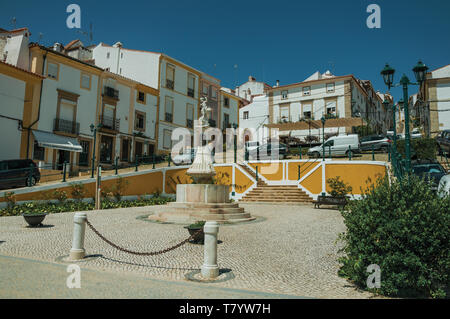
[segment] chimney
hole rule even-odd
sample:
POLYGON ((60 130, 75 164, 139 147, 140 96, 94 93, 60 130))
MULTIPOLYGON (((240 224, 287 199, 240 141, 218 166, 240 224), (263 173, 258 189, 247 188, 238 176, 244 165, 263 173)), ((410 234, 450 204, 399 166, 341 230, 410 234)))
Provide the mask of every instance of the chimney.
POLYGON ((274 87, 279 87, 280 83, 280 81, 278 80, 276 80, 276 86, 274 87))
POLYGON ((123 44, 121 42, 117 42, 112 46, 115 47, 122 48, 123 44))
POLYGON ((53 48, 54 51, 62 53, 63 49, 63 47, 61 43, 54 43, 53 48))
POLYGON ((254 77, 250 75, 248 79, 249 83, 250 82, 256 81, 255 77, 254 77))

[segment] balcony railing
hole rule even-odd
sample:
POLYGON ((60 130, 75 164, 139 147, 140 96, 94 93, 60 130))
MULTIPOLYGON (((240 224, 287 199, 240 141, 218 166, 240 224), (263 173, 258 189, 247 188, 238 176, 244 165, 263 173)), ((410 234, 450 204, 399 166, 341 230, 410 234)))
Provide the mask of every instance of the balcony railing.
POLYGON ((291 116, 280 116, 282 117, 277 117, 277 119, 276 123, 280 124, 285 123, 291 123, 292 121, 291 116))
POLYGON ((193 128, 193 120, 191 119, 187 119, 186 122, 186 126, 189 128, 193 128))
POLYGON ((172 80, 166 79, 166 86, 168 89, 172 89, 173 91, 174 87, 174 81, 172 80))
POLYGON ((195 93, 194 89, 190 88, 188 88, 187 93, 187 95, 194 98, 195 94, 195 93))
POLYGON ((168 122, 172 122, 173 120, 173 114, 171 113, 167 113, 166 111, 165 116, 165 121, 168 122))
POLYGON ((209 126, 212 127, 216 127, 216 121, 212 119, 209 119, 209 126))
POLYGON ((104 89, 104 95, 112 98, 117 99, 119 98, 119 91, 111 87, 105 86, 104 89))
POLYGON ((79 135, 80 125, 78 122, 77 122, 55 118, 54 121, 54 131, 57 132, 61 132, 73 134, 79 135))
POLYGON ((103 128, 106 128, 115 131, 119 131, 120 129, 120 119, 115 118, 113 117, 102 115, 99 118, 99 122, 101 123, 103 128))

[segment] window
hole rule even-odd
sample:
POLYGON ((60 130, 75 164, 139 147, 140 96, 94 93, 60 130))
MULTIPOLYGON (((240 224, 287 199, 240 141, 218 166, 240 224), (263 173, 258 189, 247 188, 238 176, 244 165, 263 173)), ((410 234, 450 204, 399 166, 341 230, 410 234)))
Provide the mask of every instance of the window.
POLYGON ((174 102, 173 98, 166 96, 165 99, 165 121, 168 122, 172 122, 173 120, 173 110, 174 102))
POLYGON ((332 101, 327 101, 326 104, 326 113, 327 115, 331 115, 336 116, 336 101, 334 100, 332 101))
POLYGON ((305 119, 312 119, 312 103, 310 102, 306 103, 302 103, 303 117, 305 119))
POLYGON ((333 83, 327 83, 326 87, 327 93, 333 93, 335 90, 335 84, 333 83))
POLYGON ((224 97, 224 107, 229 107, 230 103, 229 102, 229 98, 228 97, 224 97))
POLYGON ((136 111, 135 114, 135 130, 141 131, 145 131, 146 114, 142 112, 136 111))
POLYGON ((170 149, 172 146, 172 142, 171 138, 172 132, 170 130, 164 129, 163 132, 163 148, 166 149, 170 149))
POLYGON ((186 126, 189 128, 193 128, 194 110, 194 105, 187 103, 186 108, 186 126))
POLYGON ((47 77, 58 80, 59 69, 59 65, 58 64, 49 62, 47 66, 47 77))
POLYGON ((80 87, 84 89, 90 90, 91 86, 91 76, 87 74, 83 74, 83 73, 81 74, 80 87))
POLYGON ((195 76, 191 74, 188 74, 188 86, 187 95, 194 98, 195 96, 195 76))
POLYGON ((146 96, 145 92, 139 91, 138 92, 137 97, 137 101, 144 104, 146 103, 146 96))
POLYGON ((229 118, 229 114, 224 114, 224 117, 223 128, 227 128, 231 127, 230 125, 229 118))
POLYGON ((33 159, 43 161, 45 160, 45 151, 44 147, 39 146, 37 142, 34 143, 33 155, 33 159))
POLYGON ((288 97, 288 91, 286 90, 284 91, 282 91, 281 94, 281 99, 287 99, 288 97))
POLYGON ((175 73, 175 67, 171 65, 167 64, 166 71, 166 87, 173 90, 174 89, 175 73))
POLYGON ((218 98, 217 97, 217 91, 216 89, 212 87, 211 90, 211 97, 214 99, 218 98))
POLYGON ((305 96, 309 96, 311 95, 310 91, 310 87, 309 86, 307 87, 303 87, 303 95, 305 96))
POLYGON ((106 57, 108 60, 110 57, 110 52, 107 52, 106 57))
POLYGON ((244 111, 243 114, 243 119, 249 119, 249 111, 244 111))
POLYGON ((283 122, 289 122, 290 120, 290 106, 288 105, 280 105, 280 121, 283 122))
POLYGON ((304 111, 303 114, 304 119, 311 119, 311 111, 304 111))
POLYGON ((121 58, 123 58, 123 51, 121 54, 121 58))
POLYGON ((203 83, 203 87, 202 90, 203 94, 207 96, 208 94, 208 85, 204 84, 203 83))
POLYGON ((136 141, 135 144, 135 159, 137 159, 137 157, 141 157, 143 154, 143 143, 141 142, 136 141))

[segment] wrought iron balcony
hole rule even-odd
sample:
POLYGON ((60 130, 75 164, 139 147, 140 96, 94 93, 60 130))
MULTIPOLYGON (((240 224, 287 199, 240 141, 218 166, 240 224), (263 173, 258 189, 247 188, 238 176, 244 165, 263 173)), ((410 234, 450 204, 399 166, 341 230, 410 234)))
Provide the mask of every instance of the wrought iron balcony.
POLYGON ((187 95, 194 98, 195 94, 195 93, 194 89, 190 88, 188 88, 187 93, 187 95))
POLYGON ((166 111, 165 116, 165 121, 168 122, 172 122, 173 120, 173 114, 171 113, 167 113, 166 111))
POLYGON ((99 116, 99 122, 102 124, 102 128, 111 129, 109 130, 118 131, 120 130, 120 119, 113 117, 102 115, 99 116))
POLYGON ((57 132, 61 132, 78 135, 79 133, 80 128, 80 124, 77 122, 55 118, 54 121, 54 131, 57 132))
POLYGON ((174 81, 167 79, 166 80, 166 86, 168 89, 172 89, 173 91, 174 87, 174 81))
POLYGON ((216 127, 216 121, 212 119, 209 119, 209 126, 212 127, 216 127))
POLYGON ((112 98, 117 99, 119 98, 119 91, 111 87, 105 86, 104 89, 104 95, 112 98))
POLYGON ((223 120, 223 124, 222 128, 224 129, 228 128, 231 128, 231 123, 224 121, 223 120))
POLYGON ((191 119, 187 119, 186 122, 186 126, 189 128, 193 128, 193 120, 191 119))

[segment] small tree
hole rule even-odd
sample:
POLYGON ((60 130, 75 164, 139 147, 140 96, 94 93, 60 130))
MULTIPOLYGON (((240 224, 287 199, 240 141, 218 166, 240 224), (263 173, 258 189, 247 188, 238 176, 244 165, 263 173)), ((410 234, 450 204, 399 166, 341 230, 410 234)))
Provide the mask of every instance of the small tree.
POLYGON ((326 181, 331 189, 330 194, 334 197, 343 197, 352 192, 352 187, 344 182, 344 181, 340 179, 340 176, 336 176, 335 178, 330 178, 326 181))

